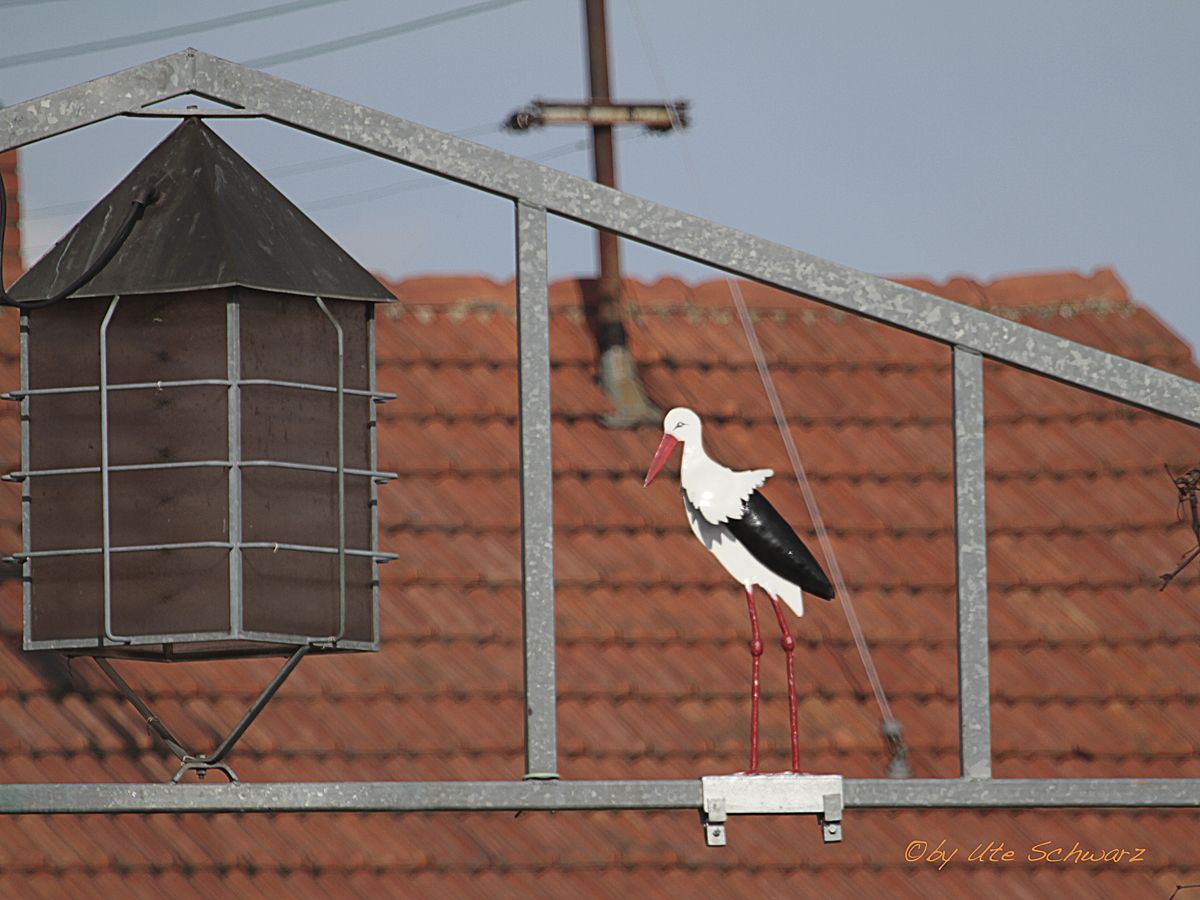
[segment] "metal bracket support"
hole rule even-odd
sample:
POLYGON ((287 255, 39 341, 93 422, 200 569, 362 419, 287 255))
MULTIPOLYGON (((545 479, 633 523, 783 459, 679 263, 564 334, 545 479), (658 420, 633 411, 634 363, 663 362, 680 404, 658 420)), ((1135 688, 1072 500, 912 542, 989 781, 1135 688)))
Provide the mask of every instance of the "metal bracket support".
POLYGON ((843 834, 842 829, 842 817, 844 805, 843 797, 839 788, 838 793, 825 794, 823 798, 824 809, 818 818, 821 825, 823 838, 826 843, 842 841, 843 834))
POLYGON ((237 776, 224 759, 273 697, 293 670, 312 648, 307 644, 297 648, 233 729, 211 754, 193 753, 182 744, 109 662, 102 657, 93 657, 96 664, 120 692, 138 711, 156 736, 180 760, 181 765, 170 780, 177 784, 188 771, 194 771, 202 781, 210 770, 221 771, 231 782, 239 782, 237 776))
POLYGON ((843 780, 840 775, 813 775, 792 773, 746 775, 706 776, 701 778, 702 798, 701 816, 707 846, 723 846, 727 844, 726 824, 729 814, 817 814, 825 842, 840 842, 842 838, 842 818, 844 806, 843 780))

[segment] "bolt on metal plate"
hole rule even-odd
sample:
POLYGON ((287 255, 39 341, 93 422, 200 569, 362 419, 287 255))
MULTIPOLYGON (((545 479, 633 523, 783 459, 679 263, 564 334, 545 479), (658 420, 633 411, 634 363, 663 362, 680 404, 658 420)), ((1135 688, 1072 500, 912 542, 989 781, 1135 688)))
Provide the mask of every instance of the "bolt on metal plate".
POLYGON ((707 846, 724 846, 727 842, 726 822, 730 814, 813 814, 818 816, 825 842, 842 841, 841 819, 844 805, 843 782, 841 775, 812 775, 793 773, 708 776, 700 778, 702 789, 702 819, 707 846))

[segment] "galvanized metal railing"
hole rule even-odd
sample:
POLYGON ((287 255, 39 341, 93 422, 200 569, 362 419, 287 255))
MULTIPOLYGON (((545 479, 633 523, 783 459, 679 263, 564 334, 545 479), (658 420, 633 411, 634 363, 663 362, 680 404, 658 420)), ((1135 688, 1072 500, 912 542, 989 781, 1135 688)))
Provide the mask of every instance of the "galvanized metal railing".
MULTIPOLYGON (((0 111, 0 152, 120 115, 143 116, 222 114, 218 111, 146 109, 152 105, 190 92, 237 108, 232 115, 264 118, 510 199, 516 208, 517 253, 526 755, 524 780, 488 782, 407 782, 177 785, 0 785, 0 812, 358 811, 700 808, 704 801, 700 780, 626 781, 562 781, 557 778, 557 753, 547 245, 547 214, 554 214, 940 342, 952 348, 961 777, 949 779, 849 779, 844 782, 845 807, 1200 807, 1200 779, 994 779, 991 774, 982 360, 996 360, 1190 424, 1200 426, 1200 384, 861 272, 491 149, 193 50, 188 50, 0 111)), ((240 383, 231 370, 230 390, 240 383)))

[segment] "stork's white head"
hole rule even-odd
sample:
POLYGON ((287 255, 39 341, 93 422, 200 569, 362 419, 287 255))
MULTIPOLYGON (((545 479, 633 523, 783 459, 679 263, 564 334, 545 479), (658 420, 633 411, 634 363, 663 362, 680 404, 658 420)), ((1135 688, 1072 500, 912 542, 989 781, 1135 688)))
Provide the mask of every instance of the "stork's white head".
POLYGON ((664 418, 663 436, 654 456, 644 481, 644 486, 648 486, 661 470, 677 445, 690 441, 701 442, 701 419, 692 409, 677 407, 670 410, 664 418))

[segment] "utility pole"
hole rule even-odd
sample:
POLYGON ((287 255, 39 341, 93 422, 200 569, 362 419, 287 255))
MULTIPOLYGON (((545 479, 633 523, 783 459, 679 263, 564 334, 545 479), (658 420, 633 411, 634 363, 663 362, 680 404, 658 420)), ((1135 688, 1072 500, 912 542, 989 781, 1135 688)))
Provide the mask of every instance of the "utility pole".
MULTIPOLYGON (((511 116, 507 125, 516 131, 547 124, 589 124, 592 130, 593 176, 597 183, 616 189, 617 183, 613 127, 623 124, 641 124, 653 130, 664 131, 687 126, 687 101, 671 103, 615 103, 611 100, 605 0, 584 0, 590 100, 586 103, 537 100, 511 116)), ((647 400, 628 347, 622 293, 619 239, 615 233, 597 229, 599 270, 593 295, 585 297, 585 311, 595 333, 599 352, 600 383, 616 409, 605 422, 612 427, 630 427, 649 422, 657 423, 663 414, 647 400)))
MULTIPOLYGON (((619 238, 611 232, 599 230, 597 234, 599 266, 595 315, 598 327, 598 342, 603 366, 604 354, 613 348, 627 346, 627 337, 621 305, 621 274, 619 238)), ((591 106, 610 105, 610 88, 606 9, 605 0, 585 0, 585 9, 590 97, 591 106)), ((593 123, 592 128, 593 160, 593 176, 595 181, 611 188, 617 188, 613 125, 593 123)))

